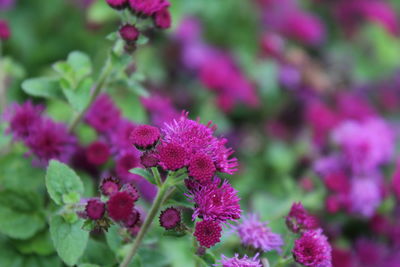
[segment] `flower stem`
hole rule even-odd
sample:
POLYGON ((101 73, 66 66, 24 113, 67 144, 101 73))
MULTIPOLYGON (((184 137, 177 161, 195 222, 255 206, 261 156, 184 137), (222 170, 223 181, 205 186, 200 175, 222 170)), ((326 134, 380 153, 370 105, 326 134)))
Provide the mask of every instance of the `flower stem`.
POLYGON ((293 262, 293 257, 289 256, 291 257, 284 258, 280 258, 277 263, 276 263, 274 267, 284 267, 289 266, 287 265, 293 262))
POLYGON ((165 181, 163 185, 159 188, 156 198, 153 203, 148 214, 146 219, 144 223, 141 227, 139 232, 132 246, 122 262, 119 266, 122 267, 127 267, 136 253, 146 233, 150 227, 162 204, 165 199, 164 197, 169 188, 167 181, 165 181))
POLYGON ((98 79, 98 81, 93 89, 89 100, 88 103, 84 109, 77 114, 71 123, 68 130, 71 134, 73 132, 79 123, 82 119, 87 110, 88 110, 103 88, 112 70, 111 57, 111 51, 107 57, 107 58, 104 66, 98 79))

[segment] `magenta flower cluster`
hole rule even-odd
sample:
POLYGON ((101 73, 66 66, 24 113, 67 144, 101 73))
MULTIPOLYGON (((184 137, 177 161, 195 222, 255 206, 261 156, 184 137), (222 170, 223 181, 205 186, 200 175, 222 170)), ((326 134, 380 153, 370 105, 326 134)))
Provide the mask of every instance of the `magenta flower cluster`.
MULTIPOLYGON (((189 191, 187 195, 195 205, 193 220, 200 217, 202 222, 197 222, 194 234, 201 246, 209 248, 219 242, 222 230, 221 224, 231 220, 239 220, 241 212, 237 192, 228 182, 215 176, 217 172, 232 174, 237 170, 237 159, 231 157, 233 151, 225 146, 227 139, 214 137, 215 126, 211 122, 206 125, 201 124, 198 120, 194 121, 188 118, 188 113, 183 113, 179 118, 165 124, 161 129, 147 125, 138 126, 130 135, 131 141, 135 146, 143 151, 142 164, 148 167, 160 167, 166 171, 176 171, 183 168, 187 168, 189 178, 185 181, 189 191)), ((160 225, 167 229, 178 226, 178 212, 173 209, 167 209, 160 215, 160 225)))
POLYGON ((307 212, 301 203, 294 203, 286 219, 286 223, 289 229, 290 230, 295 233, 300 233, 300 237, 295 241, 293 250, 292 251, 295 261, 305 266, 312 267, 332 267, 332 250, 331 246, 327 240, 327 237, 323 234, 321 229, 313 216, 307 212))
POLYGON ((85 213, 80 215, 88 220, 88 222, 92 223, 92 230, 103 230, 107 231, 111 220, 130 230, 134 229, 141 224, 141 214, 135 207, 135 203, 139 198, 139 193, 133 185, 129 184, 122 185, 118 179, 110 177, 102 180, 100 186, 100 191, 103 196, 102 198, 93 198, 88 200, 85 207, 85 213))
POLYGON ((29 150, 28 154, 34 156, 34 164, 41 166, 46 166, 50 159, 54 159, 68 163, 74 154, 77 146, 75 137, 69 133, 66 126, 62 123, 56 122, 43 114, 44 107, 38 105, 34 105, 32 102, 28 101, 23 104, 12 104, 5 112, 3 116, 5 121, 9 122, 9 125, 6 132, 12 135, 14 140, 23 142, 29 150))

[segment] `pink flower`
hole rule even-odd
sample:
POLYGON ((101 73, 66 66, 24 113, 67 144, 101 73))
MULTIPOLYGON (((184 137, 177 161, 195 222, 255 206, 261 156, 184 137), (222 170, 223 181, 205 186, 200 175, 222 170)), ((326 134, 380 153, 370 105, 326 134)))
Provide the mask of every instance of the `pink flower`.
POLYGON ((382 197, 380 187, 375 177, 361 177, 359 178, 357 177, 352 180, 350 195, 350 199, 351 211, 362 215, 366 217, 371 217, 382 201, 382 197))
POLYGON ((222 232, 222 228, 218 222, 210 220, 204 220, 196 223, 194 235, 201 246, 209 248, 219 242, 220 242, 221 232, 222 232))
POLYGON ((119 33, 121 37, 126 43, 130 44, 134 44, 137 40, 139 38, 140 32, 134 25, 126 24, 119 29, 119 33))
POLYGON ((311 215, 306 211, 301 202, 297 202, 299 203, 293 203, 293 204, 289 213, 287 217, 286 218, 286 224, 291 231, 295 233, 297 233, 306 230, 310 230, 315 229, 318 227, 318 223, 315 217, 311 215))
POLYGON ((165 125, 165 127, 161 129, 164 136, 163 138, 163 142, 168 143, 174 143, 179 144, 184 147, 188 154, 188 160, 193 155, 197 153, 202 153, 211 157, 216 167, 217 171, 232 174, 237 170, 237 158, 229 158, 233 153, 232 149, 225 146, 227 140, 224 138, 218 138, 213 136, 215 128, 210 122, 206 125, 199 124, 199 120, 195 121, 188 119, 188 113, 184 113, 179 119, 165 125))
POLYGON ((31 101, 28 101, 23 104, 13 104, 7 108, 3 116, 5 121, 6 121, 10 124, 6 130, 6 133, 11 133, 14 139, 20 141, 25 141, 32 133, 32 129, 37 127, 42 121, 42 114, 44 107, 37 105, 33 105, 31 101))
POLYGON ((320 19, 313 15, 307 13, 303 11, 294 11, 289 14, 286 18, 283 24, 282 28, 282 32, 290 38, 294 39, 303 43, 315 45, 316 44, 320 44, 324 39, 325 32, 324 31, 324 27, 320 19))
POLYGON ((239 203, 240 199, 237 195, 237 191, 225 180, 219 187, 220 179, 216 178, 214 182, 200 187, 189 195, 190 200, 195 203, 195 210, 192 217, 194 221, 198 217, 202 218, 206 220, 216 220, 221 222, 225 222, 228 220, 236 220, 240 218, 241 212, 239 203))
POLYGON ((11 34, 11 32, 8 24, 7 21, 3 20, 0 20, 0 40, 8 40, 10 38, 11 34))
POLYGON ((312 267, 332 267, 331 247, 327 240, 326 236, 322 234, 322 229, 317 229, 315 230, 308 230, 304 232, 300 238, 296 240, 293 250, 293 256, 297 262, 305 266, 312 267))
POLYGON ((163 227, 167 230, 172 229, 176 227, 180 224, 181 220, 181 213, 175 208, 171 207, 162 211, 159 217, 159 221, 161 226, 163 227))
POLYGON ((243 245, 252 247, 259 250, 266 252, 273 250, 281 252, 281 248, 284 244, 283 240, 279 234, 273 233, 271 229, 267 226, 267 222, 261 222, 258 217, 258 216, 254 214, 250 214, 248 217, 244 217, 242 222, 238 225, 233 227, 239 236, 241 240, 243 245))
POLYGON ((112 99, 106 94, 102 94, 96 99, 87 112, 85 118, 87 123, 99 132, 104 133, 108 132, 114 129, 118 125, 120 118, 120 111, 115 105, 112 99))
POLYGON ((104 143, 99 141, 96 141, 89 145, 86 150, 86 156, 89 162, 90 163, 96 165, 101 165, 107 162, 109 158, 110 154, 110 150, 107 144, 104 143))
POLYGON ((85 212, 86 210, 86 215, 92 220, 98 220, 102 218, 104 214, 106 209, 105 204, 99 199, 95 198, 93 199, 92 199, 87 202, 85 212))
POLYGON ((154 22, 157 27, 161 29, 168 29, 171 25, 171 15, 168 9, 166 8, 164 8, 159 11, 157 11, 154 15, 154 22))
POLYGON ((166 0, 128 0, 129 2, 130 8, 131 8, 133 12, 147 16, 151 16, 155 14, 157 12, 170 6, 170 3, 166 0))
POLYGON ((258 254, 256 254, 253 258, 249 258, 246 254, 241 258, 240 259, 238 254, 235 254, 235 256, 231 258, 226 257, 225 255, 221 255, 221 260, 219 260, 219 263, 213 265, 215 266, 230 267, 261 267, 263 266, 258 258, 258 254))
POLYGON ((156 127, 155 127, 148 125, 142 125, 138 126, 132 131, 130 135, 130 139, 131 139, 133 144, 139 149, 149 149, 155 146, 158 141, 160 137, 160 130, 156 127))

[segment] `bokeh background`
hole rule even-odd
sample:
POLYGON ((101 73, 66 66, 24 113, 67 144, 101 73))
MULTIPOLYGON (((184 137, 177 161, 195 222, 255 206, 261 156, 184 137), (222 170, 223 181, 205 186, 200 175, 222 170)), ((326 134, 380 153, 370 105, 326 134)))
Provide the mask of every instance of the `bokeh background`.
MULTIPOLYGON (((133 55, 131 69, 141 77, 141 82, 129 85, 114 85, 106 89, 125 116, 136 123, 160 124, 184 110, 189 110, 192 118, 200 117, 203 123, 211 120, 218 125, 217 133, 228 138, 230 146, 234 148, 240 164, 239 172, 228 179, 239 192, 243 211, 258 213, 278 233, 285 234, 284 218, 293 202, 302 201, 305 207, 318 217, 334 248, 334 266, 400 266, 400 255, 395 253, 400 243, 398 198, 400 194, 400 182, 395 179, 399 128, 400 94, 400 1, 370 0, 170 0, 173 26, 167 31, 147 32, 150 41, 133 55), (375 129, 371 130, 376 139, 390 140, 379 144, 377 150, 385 145, 393 149, 388 159, 383 160, 372 170, 379 173, 379 183, 372 189, 363 190, 355 198, 373 208, 355 208, 354 199, 345 204, 334 187, 327 182, 330 171, 316 167, 321 160, 344 151, 339 141, 334 141, 332 135, 342 122, 351 120, 361 124, 370 118, 378 118, 391 128, 390 138, 375 129), (388 256, 395 265, 389 265, 388 256)), ((12 102, 22 102, 28 99, 47 105, 47 113, 58 121, 70 121, 70 107, 62 101, 30 97, 20 88, 23 79, 52 74, 51 64, 67 57, 70 52, 76 50, 87 53, 93 59, 94 72, 99 72, 112 42, 105 38, 119 27, 118 13, 109 8, 104 0, 0 0, 0 19, 8 21, 11 37, 2 43, 0 82, 4 83, 1 94, 1 108, 12 102)), ((13 266, 57 266, 61 264, 55 255, 53 248, 44 241, 43 250, 34 249, 36 242, 27 243, 0 235, 0 241, 7 250, 0 249, 0 260, 9 257, 20 259, 13 266)), ((33 177, 29 183, 40 184, 45 170, 23 170, 29 163, 29 159, 20 159, 25 149, 18 147, 10 151, 10 136, 2 134, 0 138, 0 186, 8 177, 15 177, 15 183, 27 176, 33 177)), ((158 249, 148 254, 145 266, 194 266, 187 240, 166 237, 157 241, 158 249)), ((93 241, 84 257, 102 266, 111 266, 114 257, 102 241, 93 241)), ((239 250, 237 237, 228 233, 215 249, 215 254, 229 254, 239 250)), ((84 145, 96 139, 94 131, 82 126, 78 134, 84 145)), ((272 262, 279 256, 273 252, 267 258, 272 262)), ((348 139, 356 139, 359 132, 353 131, 348 139)), ((88 177, 88 183, 97 184, 96 179, 88 177)), ((7 123, 0 123, 2 133, 7 123)))

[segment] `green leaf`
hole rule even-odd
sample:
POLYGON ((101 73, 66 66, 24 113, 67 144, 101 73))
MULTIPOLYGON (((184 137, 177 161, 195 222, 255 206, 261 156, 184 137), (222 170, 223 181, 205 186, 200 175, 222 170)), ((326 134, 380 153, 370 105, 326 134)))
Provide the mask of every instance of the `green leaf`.
POLYGON ((83 78, 91 74, 92 72, 92 66, 90 58, 88 55, 82 52, 78 51, 72 51, 68 56, 67 62, 70 65, 74 72, 76 81, 80 81, 83 78))
POLYGON ((113 266, 116 262, 116 258, 112 250, 103 242, 92 239, 89 239, 87 247, 85 252, 80 261, 83 262, 88 262, 100 265, 101 266, 113 266))
POLYGON ((63 203, 68 204, 72 204, 76 203, 80 201, 80 194, 76 192, 70 192, 70 193, 62 195, 63 203))
POLYGON ((115 253, 120 249, 123 243, 123 240, 119 233, 119 231, 120 227, 117 225, 112 225, 108 230, 105 235, 107 243, 110 249, 115 253))
POLYGON ((141 168, 134 168, 129 171, 129 172, 140 176, 144 178, 151 183, 156 185, 156 182, 153 176, 150 172, 145 169, 141 168))
POLYGON ((88 263, 82 263, 84 264, 79 264, 78 267, 100 267, 100 265, 88 263))
POLYGON ((47 230, 37 234, 33 237, 27 240, 17 240, 13 241, 13 244, 21 253, 26 254, 36 254, 45 256, 50 255, 55 252, 55 250, 52 241, 51 241, 49 232, 47 230))
POLYGON ((34 78, 26 80, 22 83, 22 88, 24 92, 32 96, 48 98, 55 99, 63 99, 63 97, 59 83, 58 79, 43 77, 39 78, 34 78))
POLYGON ((79 82, 79 83, 75 90, 71 90, 70 88, 63 88, 63 92, 68 102, 72 107, 74 109, 77 111, 81 111, 85 109, 88 104, 90 97, 90 90, 93 84, 93 80, 90 78, 86 78, 79 82))
POLYGON ((46 178, 46 184, 47 190, 50 196, 56 204, 61 205, 63 202, 63 195, 69 194, 73 192, 75 193, 82 194, 84 190, 82 182, 75 172, 66 165, 62 163, 55 160, 51 160, 47 169, 46 178))
POLYGON ((42 203, 40 196, 34 192, 25 193, 27 192, 15 192, 8 190, 4 191, 0 191, 0 232, 10 237, 20 239, 26 239, 31 237, 45 226, 45 220, 40 210, 42 203))
POLYGON ((78 260, 83 254, 85 250, 87 244, 89 233, 81 229, 83 224, 83 220, 79 220, 73 224, 66 222, 60 215, 56 215, 51 218, 50 223, 50 232, 52 240, 58 254, 63 261, 68 265, 72 265, 76 264, 78 260))

